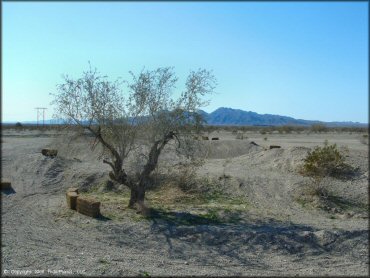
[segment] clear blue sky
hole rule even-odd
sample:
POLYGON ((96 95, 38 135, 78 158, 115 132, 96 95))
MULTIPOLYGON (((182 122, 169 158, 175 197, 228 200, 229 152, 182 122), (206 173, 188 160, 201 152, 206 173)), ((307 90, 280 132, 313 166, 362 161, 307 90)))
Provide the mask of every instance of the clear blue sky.
POLYGON ((213 71, 218 80, 217 94, 213 95, 211 104, 203 110, 210 112, 221 106, 263 113, 284 115, 307 120, 368 122, 368 2, 337 2, 331 3, 309 2, 259 2, 202 2, 143 3, 125 2, 80 2, 76 3, 60 2, 41 2, 25 3, 3 2, 2 19, 2 121, 36 120, 36 107, 49 107, 45 116, 51 119, 52 113, 50 92, 55 92, 57 84, 62 81, 61 75, 66 73, 77 78, 88 66, 88 60, 102 73, 114 79, 120 76, 127 79, 129 70, 137 72, 143 68, 152 69, 163 66, 174 66, 179 77, 178 90, 182 89, 186 76, 190 70, 202 67, 213 71))

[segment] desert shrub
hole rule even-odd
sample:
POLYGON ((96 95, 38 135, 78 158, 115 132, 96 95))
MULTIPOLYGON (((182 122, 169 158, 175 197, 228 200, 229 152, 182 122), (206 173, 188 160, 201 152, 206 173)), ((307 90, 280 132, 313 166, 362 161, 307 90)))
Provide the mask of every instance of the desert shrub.
POLYGON ((21 128, 24 126, 19 122, 18 121, 15 125, 16 128, 21 128))
POLYGON ((299 134, 305 130, 306 128, 307 127, 299 126, 295 126, 294 128, 294 132, 295 131, 299 134))
POLYGON ((311 131, 316 133, 320 132, 318 133, 323 132, 327 132, 329 130, 328 127, 324 126, 326 125, 320 124, 314 124, 312 125, 311 126, 311 131))
POLYGON ((244 133, 248 131, 254 130, 253 129, 253 128, 249 126, 243 126, 239 127, 239 130, 243 132, 244 133))
POLYGON ((279 126, 279 131, 280 129, 285 133, 290 134, 294 129, 294 127, 293 126, 285 125, 280 127, 279 126))
POLYGON ((336 207, 335 205, 330 203, 330 198, 334 193, 329 190, 326 182, 322 182, 322 180, 313 179, 311 182, 307 182, 301 187, 300 187, 295 196, 295 200, 299 203, 305 207, 310 207, 322 209, 327 210, 331 210, 332 207, 336 207))
POLYGON ((237 132, 236 135, 236 139, 242 139, 240 140, 244 139, 244 134, 241 132, 237 132))
POLYGON ((167 162, 162 162, 161 166, 153 173, 153 185, 152 189, 161 188, 166 186, 179 188, 182 192, 187 193, 198 193, 203 190, 202 185, 198 176, 197 171, 204 162, 200 159, 191 161, 182 161, 179 163, 174 164, 167 162))
POLYGON ((189 192, 196 191, 197 188, 196 171, 194 167, 190 167, 188 166, 189 167, 184 167, 180 173, 178 173, 178 175, 174 177, 174 181, 175 181, 180 189, 184 192, 189 192))
POLYGON ((345 156, 340 152, 335 144, 330 145, 326 140, 324 146, 319 148, 319 146, 315 147, 313 151, 309 151, 304 161, 301 171, 302 174, 313 177, 317 179, 320 179, 326 176, 338 177, 342 177, 348 175, 354 171, 353 167, 345 163, 345 156))
POLYGON ((273 134, 271 133, 275 130, 274 129, 273 127, 268 127, 264 129, 266 130, 265 131, 270 134, 273 134))
POLYGON ((316 146, 313 151, 309 151, 300 170, 300 173, 311 178, 311 182, 309 182, 302 188, 300 193, 297 198, 298 201, 304 203, 310 203, 315 207, 324 208, 326 209, 336 207, 335 203, 330 202, 330 198, 334 197, 333 193, 328 190, 327 183, 323 181, 329 177, 342 178, 346 178, 353 174, 357 170, 345 162, 345 156, 340 152, 335 144, 330 145, 326 139, 323 147, 316 146))
POLYGON ((330 193, 327 188, 322 182, 315 181, 311 183, 306 185, 306 186, 304 189, 303 195, 307 197, 308 201, 309 199, 314 200, 315 197, 317 197, 322 200, 323 199, 327 199, 330 194, 330 193))
POLYGON ((368 145, 369 143, 368 134, 364 134, 359 138, 361 139, 359 139, 362 144, 368 145))
POLYGON ((266 142, 268 138, 266 137, 264 137, 264 139, 266 142))
POLYGON ((261 131, 260 129, 260 134, 265 135, 266 133, 266 132, 263 128, 261 131))
POLYGON ((314 185, 309 188, 313 191, 310 193, 314 196, 317 196, 322 199, 328 199, 328 198, 331 194, 328 190, 323 184, 319 183, 315 184, 314 185))

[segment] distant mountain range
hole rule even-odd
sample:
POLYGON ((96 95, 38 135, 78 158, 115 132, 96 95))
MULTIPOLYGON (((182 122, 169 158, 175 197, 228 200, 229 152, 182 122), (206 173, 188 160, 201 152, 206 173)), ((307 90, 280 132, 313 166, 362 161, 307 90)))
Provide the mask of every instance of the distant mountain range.
MULTIPOLYGON (((366 127, 369 125, 365 123, 353 122, 350 121, 346 122, 328 122, 297 119, 290 117, 278 115, 266 114, 259 114, 255 112, 247 111, 236 109, 221 107, 211 113, 206 112, 201 110, 199 112, 202 114, 208 125, 215 125, 256 126, 280 126, 287 125, 306 126, 310 126, 314 124, 322 124, 329 127, 366 127)), ((45 124, 55 124, 62 123, 62 120, 45 120, 45 124)), ((38 121, 23 121, 22 124, 36 124, 38 121)), ((3 122, 3 124, 13 124, 16 122, 3 122)), ((42 124, 42 122, 38 124, 42 124)))
POLYGON ((255 112, 247 111, 236 109, 221 107, 211 113, 206 113, 205 111, 201 111, 208 125, 231 125, 264 126, 276 126, 289 125, 310 126, 313 124, 321 124, 325 125, 329 127, 344 126, 353 127, 365 127, 369 124, 354 122, 328 122, 297 119, 290 117, 278 115, 266 114, 259 114, 255 112))

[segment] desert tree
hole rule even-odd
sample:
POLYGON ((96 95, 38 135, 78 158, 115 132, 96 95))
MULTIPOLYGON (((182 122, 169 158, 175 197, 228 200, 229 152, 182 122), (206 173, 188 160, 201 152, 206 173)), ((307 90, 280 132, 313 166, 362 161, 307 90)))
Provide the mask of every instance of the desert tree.
POLYGON ((110 179, 128 187, 131 193, 128 207, 133 208, 142 208, 144 204, 145 193, 152 183, 151 175, 158 165, 158 160, 164 148, 172 141, 175 147, 175 151, 190 156, 194 156, 196 152, 194 146, 196 142, 192 139, 191 132, 199 132, 204 122, 201 116, 198 112, 200 107, 204 106, 209 102, 203 98, 214 91, 216 83, 215 78, 210 71, 202 69, 191 71, 187 78, 184 90, 175 97, 173 93, 178 80, 172 68, 168 67, 154 70, 142 70, 138 75, 130 72, 131 80, 123 82, 119 80, 111 81, 90 66, 88 70, 78 79, 73 79, 67 75, 63 76, 64 82, 57 87, 53 103, 56 107, 56 112, 55 116, 67 120, 72 126, 80 128, 95 137, 95 142, 102 145, 104 153, 103 163, 108 164, 112 170, 109 173, 110 179), (134 171, 128 171, 128 156, 133 153, 136 160, 134 171))

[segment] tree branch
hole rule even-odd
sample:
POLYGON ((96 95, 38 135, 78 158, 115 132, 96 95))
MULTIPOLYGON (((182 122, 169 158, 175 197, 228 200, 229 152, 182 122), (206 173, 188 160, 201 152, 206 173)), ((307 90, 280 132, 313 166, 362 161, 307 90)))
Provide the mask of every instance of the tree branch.
POLYGON ((102 144, 105 147, 109 150, 116 159, 117 160, 121 160, 121 159, 118 153, 113 146, 106 142, 103 138, 101 132, 101 126, 98 127, 98 131, 96 133, 90 126, 86 126, 88 127, 84 127, 87 129, 98 138, 98 139, 102 144))
POLYGON ((114 170, 114 166, 113 163, 107 160, 103 159, 103 163, 110 165, 113 170, 114 170))

